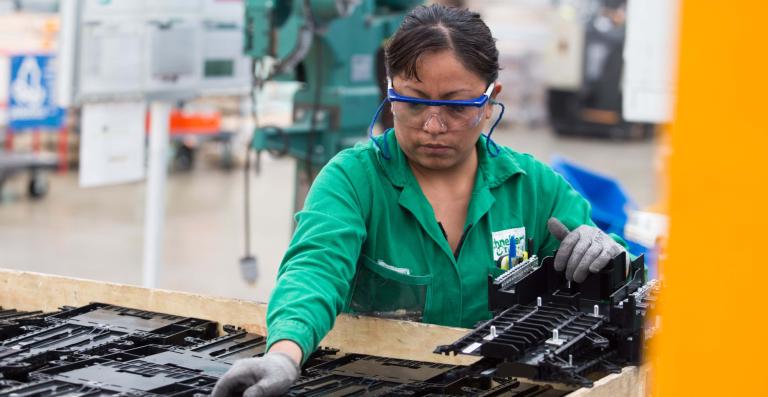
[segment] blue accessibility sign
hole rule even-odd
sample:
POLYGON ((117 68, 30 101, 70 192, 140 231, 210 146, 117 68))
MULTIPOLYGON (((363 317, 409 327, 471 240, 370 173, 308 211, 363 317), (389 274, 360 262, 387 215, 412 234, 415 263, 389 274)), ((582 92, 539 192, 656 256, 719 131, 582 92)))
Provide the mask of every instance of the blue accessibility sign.
POLYGON ((51 55, 19 55, 10 57, 10 66, 11 66, 8 109, 9 125, 10 129, 15 130, 38 128, 57 128, 62 125, 64 118, 64 110, 56 105, 54 98, 54 78, 55 72, 51 55))

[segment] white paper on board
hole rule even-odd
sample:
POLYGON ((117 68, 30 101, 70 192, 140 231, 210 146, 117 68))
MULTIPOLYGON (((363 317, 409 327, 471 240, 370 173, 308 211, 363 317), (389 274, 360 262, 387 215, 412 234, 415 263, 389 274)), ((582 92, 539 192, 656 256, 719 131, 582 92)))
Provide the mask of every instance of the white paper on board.
POLYGON ((627 31, 624 55, 625 63, 623 106, 624 118, 629 121, 659 123, 671 122, 675 96, 675 75, 679 22, 679 0, 629 0, 627 11, 627 31))
POLYGON ((145 174, 145 132, 146 102, 120 102, 89 104, 83 105, 81 123, 80 162, 79 178, 81 187, 92 187, 139 181, 143 179, 145 174))

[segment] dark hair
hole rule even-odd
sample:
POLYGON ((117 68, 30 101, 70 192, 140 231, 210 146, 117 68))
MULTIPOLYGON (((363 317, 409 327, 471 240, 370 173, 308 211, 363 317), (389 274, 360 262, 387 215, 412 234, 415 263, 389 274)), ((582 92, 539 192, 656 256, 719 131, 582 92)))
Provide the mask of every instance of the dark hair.
POLYGON ((497 49, 489 28, 483 21, 478 13, 463 9, 436 4, 429 6, 420 6, 411 11, 405 18, 386 46, 386 59, 387 73, 391 78, 402 73, 406 79, 415 78, 419 80, 416 67, 422 54, 451 49, 467 69, 477 74, 489 84, 497 79, 499 69, 497 49))

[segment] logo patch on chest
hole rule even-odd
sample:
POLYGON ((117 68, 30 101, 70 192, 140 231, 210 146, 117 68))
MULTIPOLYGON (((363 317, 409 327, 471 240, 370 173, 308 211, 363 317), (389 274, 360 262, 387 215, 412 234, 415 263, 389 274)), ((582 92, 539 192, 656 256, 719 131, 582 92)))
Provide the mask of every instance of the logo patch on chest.
POLYGON ((492 238, 493 244, 492 248, 494 261, 497 261, 501 257, 509 254, 510 243, 514 238, 514 245, 516 248, 516 257, 522 255, 526 248, 526 235, 524 226, 500 231, 492 232, 492 238))

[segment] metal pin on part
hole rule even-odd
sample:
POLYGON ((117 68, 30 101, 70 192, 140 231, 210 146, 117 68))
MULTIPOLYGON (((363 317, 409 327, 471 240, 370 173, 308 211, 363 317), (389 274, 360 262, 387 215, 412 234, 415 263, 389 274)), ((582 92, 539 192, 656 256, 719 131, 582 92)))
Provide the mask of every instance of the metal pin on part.
POLYGON ((559 330, 556 328, 552 330, 552 338, 547 340, 546 341, 545 343, 549 345, 557 346, 561 346, 565 343, 565 339, 560 339, 559 334, 559 330))
POLYGON ((573 366, 573 355, 571 354, 569 354, 568 359, 568 364, 569 366, 573 366))
POLYGON ((598 317, 599 315, 599 305, 595 304, 593 308, 593 316, 598 317))
POLYGON ((567 288, 570 289, 571 287, 571 281, 569 280, 567 280, 567 288))
POLYGON ((542 299, 541 297, 537 297, 537 306, 542 306, 542 299))
POLYGON ((498 335, 497 336, 497 331, 495 326, 491 326, 490 328, 490 332, 491 338, 495 339, 498 335))

